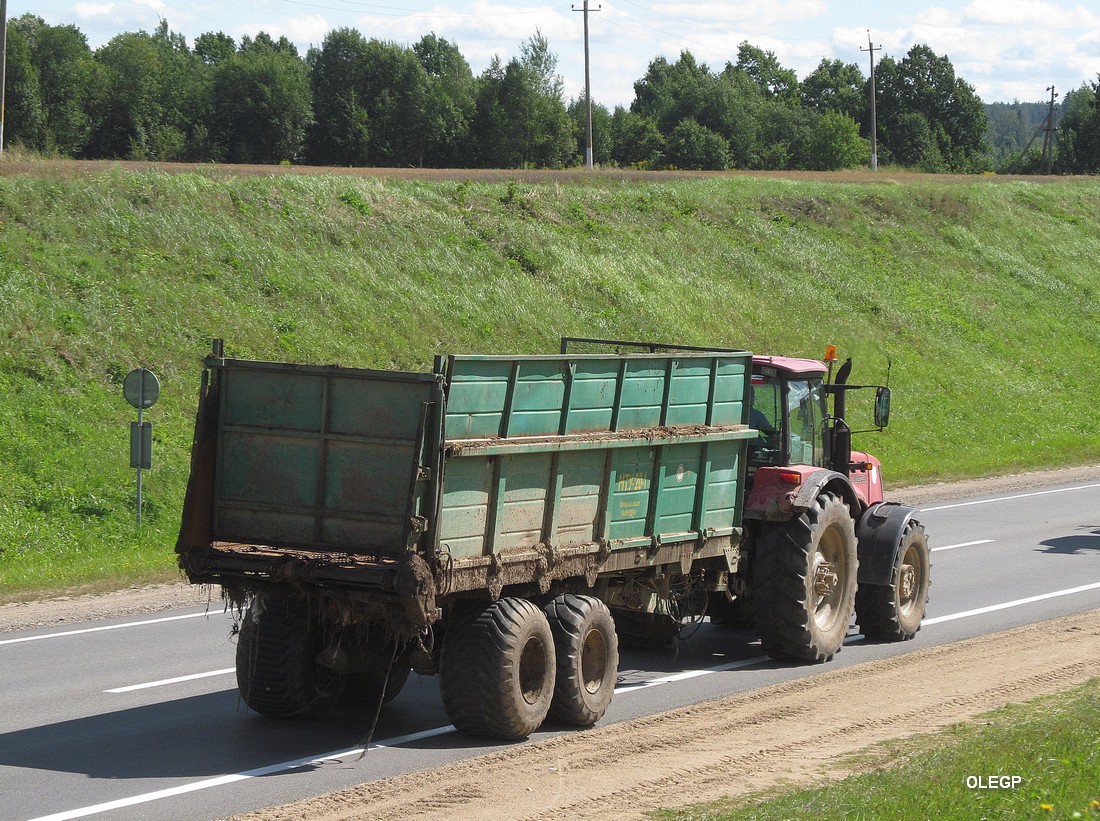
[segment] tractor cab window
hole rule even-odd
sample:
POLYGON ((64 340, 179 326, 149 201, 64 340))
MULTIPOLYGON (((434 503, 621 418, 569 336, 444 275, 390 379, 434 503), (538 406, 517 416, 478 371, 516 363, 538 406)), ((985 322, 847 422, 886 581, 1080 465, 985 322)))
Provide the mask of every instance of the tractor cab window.
POLYGON ((749 453, 751 461, 755 464, 775 465, 782 464, 783 443, 781 433, 783 429, 783 403, 781 383, 765 381, 755 377, 752 382, 751 403, 749 423, 751 427, 758 431, 758 436, 749 442, 749 453))
POLYGON ((789 424, 789 432, 788 447, 790 464, 823 465, 824 455, 823 421, 826 415, 826 408, 823 387, 820 378, 809 380, 792 380, 787 383, 787 408, 789 424))

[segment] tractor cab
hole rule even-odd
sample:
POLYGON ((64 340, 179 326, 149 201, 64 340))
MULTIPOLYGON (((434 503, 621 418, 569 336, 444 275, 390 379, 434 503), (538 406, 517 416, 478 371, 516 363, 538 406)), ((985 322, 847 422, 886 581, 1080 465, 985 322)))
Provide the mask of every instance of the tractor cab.
POLYGON ((846 476, 864 506, 882 500, 881 470, 878 460, 866 453, 852 451, 852 430, 846 419, 846 398, 849 391, 872 387, 876 389, 874 408, 874 430, 882 430, 889 421, 890 391, 886 386, 848 385, 847 379, 851 369, 850 358, 843 364, 833 380, 832 367, 836 359, 835 346, 828 346, 825 361, 777 356, 754 356, 750 397, 749 426, 760 432, 749 448, 749 478, 752 483, 763 468, 765 482, 780 481, 799 485, 815 470, 823 469, 846 476))
POLYGON ((826 421, 829 416, 825 387, 826 367, 821 361, 772 356, 755 356, 753 362, 750 420, 749 425, 761 433, 750 445, 750 465, 756 467, 798 465, 824 467, 826 458, 826 421))

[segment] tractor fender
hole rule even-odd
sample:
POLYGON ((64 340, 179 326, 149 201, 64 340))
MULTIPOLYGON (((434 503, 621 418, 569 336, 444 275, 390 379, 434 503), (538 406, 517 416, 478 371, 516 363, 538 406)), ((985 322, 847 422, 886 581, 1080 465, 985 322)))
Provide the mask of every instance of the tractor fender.
POLYGON ((857 524, 858 575, 857 584, 891 585, 894 566, 905 530, 917 510, 894 502, 881 502, 868 508, 857 524))
POLYGON ((825 469, 816 470, 807 476, 792 502, 792 509, 801 512, 809 509, 814 505, 817 498, 823 492, 827 491, 837 494, 848 506, 854 520, 859 520, 862 508, 857 495, 848 477, 838 472, 825 469))
POLYGON ((858 495, 846 476, 838 472, 825 469, 796 466, 780 468, 770 467, 757 469, 752 489, 746 501, 744 513, 745 518, 769 521, 787 521, 810 509, 822 492, 831 492, 840 497, 849 507, 853 520, 859 521, 862 508, 858 495))

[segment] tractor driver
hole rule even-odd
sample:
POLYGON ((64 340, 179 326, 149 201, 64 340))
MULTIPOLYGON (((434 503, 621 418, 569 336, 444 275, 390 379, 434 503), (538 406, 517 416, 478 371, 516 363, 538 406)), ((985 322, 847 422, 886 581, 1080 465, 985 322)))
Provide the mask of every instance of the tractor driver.
POLYGON ((760 433, 757 439, 750 442, 750 451, 754 452, 766 446, 775 447, 778 431, 764 412, 756 406, 756 394, 755 385, 750 388, 750 404, 749 425, 760 433))

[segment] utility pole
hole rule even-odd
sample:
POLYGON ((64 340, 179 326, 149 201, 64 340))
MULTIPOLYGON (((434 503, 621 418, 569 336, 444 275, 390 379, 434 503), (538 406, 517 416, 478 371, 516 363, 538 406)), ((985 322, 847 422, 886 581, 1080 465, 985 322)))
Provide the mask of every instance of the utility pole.
POLYGON ((870 92, 871 114, 871 153, 870 166, 872 171, 877 171, 877 124, 876 103, 875 70, 874 52, 881 49, 881 43, 878 47, 874 46, 868 29, 868 49, 859 49, 870 53, 870 92))
MULTIPOLYGON (((593 170, 593 144, 592 111, 590 72, 589 29, 589 0, 583 0, 583 6, 581 10, 573 6, 572 11, 583 11, 584 44, 585 78, 586 120, 586 166, 588 170, 593 170)), ((598 11, 601 7, 597 6, 594 10, 598 11)))
POLYGON ((2 157, 4 141, 5 97, 6 83, 6 41, 7 31, 6 0, 0 0, 0 157, 2 157))
POLYGON ((1055 88, 1053 85, 1045 89, 1051 92, 1048 114, 1044 126, 1045 133, 1043 150, 1042 171, 1043 175, 1049 175, 1051 167, 1051 158, 1053 147, 1054 117, 1054 112, 1055 100, 1058 95, 1055 92, 1055 88))

